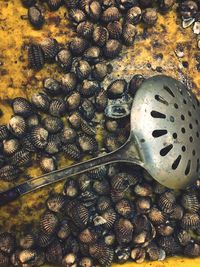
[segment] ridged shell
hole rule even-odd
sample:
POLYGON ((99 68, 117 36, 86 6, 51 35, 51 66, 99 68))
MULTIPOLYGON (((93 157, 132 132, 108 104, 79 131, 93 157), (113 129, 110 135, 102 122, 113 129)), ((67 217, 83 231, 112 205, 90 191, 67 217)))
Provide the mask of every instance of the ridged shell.
POLYGON ((116 21, 112 22, 111 22, 107 25, 107 29, 109 33, 109 37, 112 39, 118 39, 116 40, 120 39, 122 32, 122 24, 120 22, 116 21))
POLYGON ((34 114, 30 116, 26 119, 27 126, 29 129, 33 127, 38 126, 40 123, 40 115, 36 114, 34 114))
POLYGON ((111 229, 113 226, 117 218, 117 216, 116 212, 112 209, 110 209, 106 210, 106 211, 102 213, 102 217, 106 220, 106 223, 104 225, 106 229, 111 229))
POLYGON ((94 29, 93 34, 93 40, 98 46, 103 47, 105 45, 109 38, 109 33, 107 29, 105 27, 101 26, 98 26, 94 29))
POLYGON ((159 225, 166 222, 167 218, 167 216, 164 212, 160 210, 155 207, 154 207, 152 208, 151 208, 148 214, 148 216, 151 222, 156 225, 159 225))
POLYGON ((128 199, 121 199, 121 200, 117 202, 115 206, 115 210, 116 210, 118 214, 126 218, 131 217, 131 214, 134 214, 134 207, 128 199))
POLYGON ((49 135, 48 140, 47 146, 45 148, 45 152, 51 155, 53 155, 59 152, 60 151, 61 143, 60 135, 59 133, 57 134, 53 134, 49 135))
POLYGON ((93 244, 89 246, 89 252, 92 257, 96 260, 98 261, 98 263, 105 267, 106 267, 110 266, 113 260, 114 254, 114 252, 112 248, 106 245, 102 242, 98 242, 98 243, 93 244))
POLYGON ((50 11, 54 11, 59 9, 63 3, 63 0, 47 0, 47 4, 50 10, 50 11))
POLYGON ((80 127, 81 125, 81 130, 87 135, 91 136, 95 136, 96 132, 94 127, 89 124, 89 123, 82 119, 81 118, 81 123, 80 127))
POLYGON ((63 191, 63 195, 67 197, 73 198, 77 196, 78 192, 78 186, 76 181, 72 178, 71 179, 67 179, 67 180, 64 185, 63 191))
POLYGON ((32 95, 32 103, 37 109, 45 112, 48 111, 49 107, 49 99, 47 95, 43 93, 36 93, 32 95))
POLYGON ((13 100, 12 104, 13 112, 16 114, 23 117, 27 117, 31 115, 33 112, 33 110, 30 102, 26 99, 21 97, 18 97, 14 99, 13 100))
POLYGON ((112 208, 112 203, 109 197, 105 196, 101 196, 98 198, 97 205, 97 209, 99 213, 102 213, 107 210, 112 208))
POLYGON ((109 183, 106 178, 103 178, 103 179, 95 181, 94 180, 93 187, 94 191, 99 195, 108 195, 110 191, 110 187, 109 183))
POLYGON ((181 198, 181 205, 189 212, 194 212, 194 213, 198 211, 200 206, 200 204, 198 198, 196 194, 192 192, 193 193, 184 193, 181 198))
POLYGON ((109 39, 106 44, 103 51, 104 51, 105 58, 106 57, 110 59, 117 57, 120 53, 122 49, 122 44, 117 40, 113 39, 109 39))
POLYGON ((41 126, 38 126, 34 127, 31 131, 31 138, 34 146, 39 149, 42 149, 47 145, 48 141, 48 131, 41 126))
POLYGON ((20 137, 24 135, 26 131, 26 123, 23 117, 16 115, 12 117, 11 116, 11 120, 10 118, 8 125, 8 128, 11 133, 17 137, 20 137))
POLYGON ((78 148, 75 144, 65 144, 67 145, 63 145, 62 148, 64 152, 66 157, 72 160, 79 160, 81 156, 80 150, 78 148))
POLYGON ((28 17, 29 21, 34 28, 39 29, 43 26, 44 22, 44 16, 42 14, 41 10, 36 6, 31 6, 28 10, 28 17))
POLYGON ((81 149, 84 153, 87 152, 91 153, 97 151, 98 147, 98 145, 96 139, 90 136, 88 136, 83 134, 78 137, 78 142, 81 149))
POLYGON ((95 107, 93 103, 88 99, 84 99, 79 107, 79 110, 82 115, 84 118, 84 119, 88 120, 92 120, 94 118, 95 114, 95 107))
POLYGON ((22 145, 25 150, 32 152, 36 152, 37 150, 37 149, 34 145, 32 141, 32 138, 30 134, 29 133, 23 137, 22 141, 22 145))
POLYGON ((60 50, 57 54, 55 59, 58 65, 64 72, 66 72, 70 71, 72 64, 72 56, 69 50, 65 49, 60 50))
POLYGON ((110 7, 108 8, 103 12, 102 16, 102 20, 106 23, 107 23, 119 20, 121 16, 120 12, 119 12, 118 8, 114 7, 110 7))
POLYGON ((185 230, 181 230, 177 233, 177 237, 179 242, 181 246, 185 246, 189 243, 190 243, 191 240, 191 236, 189 232, 185 230))
POLYGON ((135 6, 130 9, 128 11, 126 15, 126 21, 129 23, 134 24, 134 25, 139 23, 141 20, 142 15, 142 11, 140 7, 136 6, 135 6))
MULTIPOLYGON (((52 38, 45 38, 40 41, 40 43, 41 47, 44 53, 44 56, 46 61, 50 61, 50 62, 54 60, 55 58, 55 57, 59 51, 59 45, 56 39, 52 38)), ((59 0, 52 0, 55 1, 61 1, 59 0)))
POLYGON ((55 96, 61 93, 61 86, 59 82, 55 79, 48 77, 44 79, 43 82, 43 86, 46 93, 52 96, 55 96))
POLYGON ((137 0, 116 0, 117 4, 121 10, 128 10, 134 6, 137 5, 137 0))
POLYGON ((129 23, 125 23, 127 24, 124 24, 122 34, 123 41, 125 45, 130 46, 132 46, 134 42, 137 32, 137 30, 135 26, 129 23))
POLYGON ((7 232, 4 232, 0 234, 0 251, 4 253, 8 254, 12 253, 15 249, 16 241, 15 242, 15 237, 11 234, 7 232))
POLYGON ((54 241, 54 242, 49 245, 51 246, 48 246, 45 252, 45 255, 48 262, 52 264, 57 264, 55 265, 61 264, 63 256, 63 249, 61 243, 58 241, 54 241))
POLYGON ((74 8, 79 4, 79 0, 65 0, 64 2, 67 7, 70 8, 74 8))
POLYGON ((107 70, 109 69, 107 65, 106 66, 105 62, 102 62, 95 64, 93 68, 92 73, 93 78, 94 78, 99 81, 103 81, 104 79, 107 75, 109 71, 107 70))
POLYGON ((108 86, 107 90, 108 94, 108 96, 109 98, 114 99, 119 97, 126 91, 127 87, 127 82, 123 79, 118 79, 114 81, 108 86))
POLYGON ((77 56, 82 55, 87 48, 88 47, 88 43, 87 40, 86 40, 82 38, 76 37, 71 41, 69 46, 71 51, 74 56, 77 56))
POLYGON ((102 53, 101 49, 97 46, 92 46, 85 51, 83 56, 85 60, 87 60, 89 63, 94 64, 100 61, 100 58, 102 53))
POLYGON ((175 1, 173 0, 159 0, 158 2, 159 8, 162 12, 166 12, 170 10, 175 3, 175 1))
POLYGON ((39 232, 38 235, 37 241, 37 245, 42 248, 45 248, 51 244, 54 240, 54 236, 52 235, 47 234, 42 232, 39 232))
POLYGON ((7 138, 8 138, 9 133, 8 129, 6 125, 2 124, 1 126, 0 124, 0 141, 2 141, 7 138))
POLYGON ((14 139, 15 138, 11 139, 5 140, 3 142, 3 153, 7 155, 11 155, 15 153, 20 148, 20 144, 18 140, 19 139, 14 139))
POLYGON ((115 256, 116 262, 121 264, 125 263, 130 259, 131 249, 129 247, 125 247, 122 245, 121 247, 120 245, 116 247, 114 253, 115 251, 115 256))
POLYGON ((94 230, 89 228, 87 228, 80 232, 78 239, 79 237, 80 242, 87 244, 91 244, 96 242, 97 240, 97 236, 94 230))
POLYGON ((3 267, 9 267, 10 264, 9 257, 4 254, 5 253, 0 252, 0 266, 3 267))
POLYGON ((72 201, 67 203, 66 211, 68 216, 70 216, 71 219, 76 226, 81 228, 82 229, 86 227, 89 221, 89 212, 87 208, 77 201, 72 201))
POLYGON ((91 1, 88 3, 89 4, 85 6, 85 11, 86 9, 87 14, 90 18, 90 19, 94 21, 98 21, 100 18, 102 10, 101 5, 99 2, 100 1, 91 1))
POLYGON ((152 186, 150 184, 144 183, 142 184, 137 184, 134 188, 134 192, 138 195, 142 197, 147 197, 152 195, 152 186))
POLYGON ((166 192, 161 195, 160 196, 158 200, 158 205, 161 210, 167 213, 171 213, 172 212, 174 208, 176 203, 176 199, 174 194, 170 191, 168 191, 166 192))
POLYGON ((86 20, 87 18, 87 17, 84 11, 80 9, 76 9, 78 8, 74 9, 71 9, 69 12, 69 17, 71 21, 75 24, 76 24, 80 23, 86 20))
POLYGON ((85 173, 82 174, 78 176, 78 180, 76 181, 78 181, 79 189, 84 192, 85 191, 89 189, 91 184, 91 180, 87 174, 85 173))
POLYGON ((61 133, 61 141, 63 144, 67 144, 74 143, 75 140, 77 135, 75 130, 71 128, 66 126, 66 128, 65 126, 61 133))
POLYGON ((107 167, 108 166, 103 165, 105 166, 101 166, 91 170, 88 172, 89 177, 93 180, 94 179, 100 179, 107 175, 108 170, 107 167))
POLYGON ((76 75, 72 72, 70 72, 66 74, 62 77, 62 89, 64 93, 68 94, 68 93, 73 91, 76 88, 77 84, 77 80, 76 75))
POLYGON ((127 219, 122 218, 116 221, 114 226, 116 237, 119 243, 120 244, 124 244, 128 243, 132 241, 133 232, 134 230, 134 226, 131 221, 127 219))
POLYGON ((85 79, 82 83, 79 89, 80 94, 84 97, 91 97, 98 93, 100 90, 100 85, 98 81, 88 80, 90 79, 85 79))
POLYGON ((87 79, 89 76, 91 72, 91 68, 90 64, 86 61, 84 60, 80 60, 76 62, 75 65, 75 69, 77 77, 81 80, 87 79))
POLYGON ((33 69, 37 71, 41 70, 44 65, 44 53, 40 45, 35 44, 31 44, 29 47, 28 52, 28 62, 29 68, 33 69))
POLYGON ((151 26, 155 24, 158 18, 158 15, 155 8, 147 8, 143 11, 142 18, 143 20, 146 24, 151 26))
POLYGON ((29 249, 34 247, 36 244, 36 238, 33 234, 29 233, 29 234, 22 235, 19 240, 19 244, 21 248, 25 249, 29 249))
POLYGON ((174 226, 168 223, 167 224, 163 224, 158 226, 157 229, 157 233, 162 236, 169 236, 173 234, 174 232, 174 226))
POLYGON ((40 167, 44 173, 52 172, 53 171, 57 169, 56 159, 52 156, 42 156, 39 160, 40 167))
POLYGON ((104 111, 104 110, 106 107, 108 102, 107 93, 105 90, 101 90, 97 96, 95 98, 95 104, 96 110, 100 112, 104 111))
POLYGON ((59 239, 64 240, 69 237, 69 236, 71 232, 70 226, 67 220, 62 220, 61 224, 57 232, 57 235, 59 239))
POLYGON ((56 215, 53 213, 49 211, 47 211, 41 216, 40 221, 40 228, 43 233, 44 231, 44 233, 49 235, 55 233, 56 230, 58 226, 59 222, 59 221, 56 215))
POLYGON ((113 189, 119 190, 124 192, 125 191, 128 189, 130 184, 129 185, 128 175, 125 173, 119 173, 115 175, 111 178, 111 185, 113 189))
POLYGON ((181 221, 181 227, 184 229, 189 230, 193 230, 199 228, 200 224, 200 218, 198 214, 196 213, 185 213, 183 216, 183 217, 181 221))
POLYGON ((18 256, 20 263, 24 265, 25 267, 27 263, 30 266, 39 266, 45 263, 45 257, 44 253, 38 250, 28 249, 27 249, 25 250, 20 251, 18 256))
POLYGON ((157 240, 157 242, 159 246, 160 247, 165 251, 167 255, 173 255, 178 253, 181 252, 181 248, 180 246, 176 240, 173 236, 159 236, 157 240))
POLYGON ((31 153, 28 151, 24 149, 22 149, 20 150, 10 157, 10 162, 12 165, 20 167, 23 166, 27 165, 31 163, 31 153))
POLYGON ((186 245, 184 249, 184 255, 188 257, 193 258, 198 257, 200 254, 200 245, 196 243, 191 243, 187 245, 186 245))
POLYGON ((17 167, 10 165, 6 165, 1 168, 0 169, 0 181, 2 178, 2 180, 10 182, 10 181, 14 181, 15 180, 19 177, 20 171, 17 167))
POLYGON ((63 127, 63 123, 61 119, 57 117, 49 116, 48 116, 43 119, 43 125, 46 130, 50 133, 53 134, 57 133, 61 131, 63 127))
POLYGON ((65 115, 67 107, 66 108, 66 104, 64 100, 65 99, 60 98, 58 99, 53 99, 50 104, 49 108, 49 112, 52 116, 61 117, 65 115))
POLYGON ((79 23, 76 30, 78 35, 84 38, 89 39, 91 38, 93 33, 94 27, 93 23, 92 23, 89 21, 84 21, 80 23, 79 23))
POLYGON ((151 198, 149 197, 140 197, 136 200, 136 204, 137 212, 140 213, 148 213, 151 207, 151 198))

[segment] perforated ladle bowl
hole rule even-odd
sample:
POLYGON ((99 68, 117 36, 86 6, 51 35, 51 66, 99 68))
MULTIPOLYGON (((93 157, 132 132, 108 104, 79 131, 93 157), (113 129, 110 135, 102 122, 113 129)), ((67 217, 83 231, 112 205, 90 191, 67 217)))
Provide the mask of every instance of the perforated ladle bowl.
POLYGON ((126 162, 135 164, 144 168, 155 180, 169 188, 176 189, 182 189, 196 180, 199 176, 200 152, 200 106, 198 101, 194 95, 180 82, 172 78, 162 75, 150 78, 143 82, 136 94, 133 103, 131 113, 131 128, 130 135, 126 143, 117 150, 100 157, 49 173, 21 184, 6 191, 0 193, 0 205, 3 205, 17 198, 22 195, 55 182, 66 179, 67 177, 87 171, 102 165, 109 164, 115 162, 126 162))

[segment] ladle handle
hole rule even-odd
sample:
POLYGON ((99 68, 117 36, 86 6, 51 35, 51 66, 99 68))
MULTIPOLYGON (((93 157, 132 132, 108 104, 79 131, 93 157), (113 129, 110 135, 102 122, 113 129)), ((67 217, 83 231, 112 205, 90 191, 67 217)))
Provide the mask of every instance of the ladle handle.
POLYGON ((16 199, 20 196, 53 183, 63 180, 67 178, 90 170, 100 166, 105 165, 116 162, 129 162, 141 165, 140 162, 137 158, 135 152, 133 154, 133 147, 130 138, 124 145, 117 150, 99 157, 94 158, 90 160, 83 162, 58 170, 51 172, 36 178, 32 179, 14 187, 6 191, 0 193, 0 206, 4 205, 16 199))

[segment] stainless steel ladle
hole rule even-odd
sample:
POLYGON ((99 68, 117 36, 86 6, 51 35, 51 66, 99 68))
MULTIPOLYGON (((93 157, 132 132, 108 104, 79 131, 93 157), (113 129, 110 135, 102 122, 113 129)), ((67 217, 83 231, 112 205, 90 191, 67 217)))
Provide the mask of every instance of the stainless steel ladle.
POLYGON ((194 181, 199 177, 200 152, 200 106, 198 101, 194 95, 180 82, 172 78, 162 75, 150 78, 143 82, 136 94, 133 103, 131 113, 131 128, 130 135, 125 144, 115 151, 99 157, 68 167, 49 173, 23 183, 6 191, 0 193, 0 205, 3 205, 25 194, 45 186, 65 179, 70 176, 82 173, 100 166, 116 162, 125 162, 135 164, 142 167, 156 180, 160 183, 169 188, 176 189, 182 189, 194 181))

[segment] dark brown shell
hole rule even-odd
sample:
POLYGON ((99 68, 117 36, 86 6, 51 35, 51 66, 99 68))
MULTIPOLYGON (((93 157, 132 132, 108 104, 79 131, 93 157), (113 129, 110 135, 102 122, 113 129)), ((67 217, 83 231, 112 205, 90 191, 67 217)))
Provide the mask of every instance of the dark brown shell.
POLYGON ((79 0, 64 0, 65 5, 69 8, 73 8, 77 7, 78 3, 79 5, 79 0))
POLYGON ((103 47, 106 43, 107 42, 109 37, 109 33, 107 29, 105 27, 101 26, 98 26, 94 29, 93 34, 93 40, 98 46, 103 47))
POLYGON ((26 126, 27 128, 26 122, 23 117, 16 115, 12 117, 11 116, 11 120, 10 118, 8 125, 8 128, 11 133, 17 137, 20 137, 24 135, 26 131, 26 126))
POLYGON ((95 98, 95 106, 97 110, 97 111, 101 112, 104 111, 105 107, 106 108, 108 101, 107 93, 106 91, 102 89, 95 98))
POLYGON ((7 138, 8 138, 9 133, 8 129, 6 125, 2 124, 1 126, 0 124, 0 141, 2 141, 6 139, 7 138))
POLYGON ((61 135, 61 141, 63 144, 67 144, 72 143, 75 141, 77 135, 75 130, 69 127, 66 127, 62 130, 61 135))
POLYGON ((75 179, 71 178, 72 179, 67 179, 67 180, 64 185, 63 191, 63 195, 67 197, 72 198, 76 197, 78 194, 78 187, 77 183, 75 179))
POLYGON ((47 145, 48 141, 48 135, 49 135, 47 130, 41 126, 35 126, 37 127, 33 127, 33 129, 31 131, 31 139, 33 143, 34 146, 39 149, 42 149, 47 145))
POLYGON ((126 23, 125 25, 124 23, 122 35, 123 39, 123 42, 126 44, 124 45, 131 46, 132 46, 134 42, 137 32, 137 30, 135 26, 129 23, 126 23))
POLYGON ((142 18, 145 24, 149 25, 150 26, 154 25, 156 22, 158 18, 158 15, 155 8, 147 8, 143 11, 142 18))
POLYGON ((84 53, 84 59, 88 61, 88 62, 92 64, 96 63, 100 61, 101 53, 102 55, 101 49, 97 46, 91 46, 91 47, 87 49, 84 53))
POLYGON ((181 252, 181 248, 177 241, 176 240, 173 236, 159 236, 157 240, 157 242, 159 246, 160 247, 165 251, 167 255, 173 255, 181 252))
POLYGON ((38 235, 37 241, 37 245, 42 248, 45 248, 51 244, 54 240, 54 236, 52 234, 50 235, 43 232, 39 232, 38 235))
POLYGON ((16 241, 13 235, 7 232, 4 232, 0 234, 0 251, 7 254, 11 254, 14 250, 16 245, 16 241))
POLYGON ((92 71, 92 75, 95 79, 99 81, 103 81, 106 76, 107 76, 108 72, 108 66, 104 63, 106 62, 100 62, 96 64, 95 64, 92 71))
POLYGON ((198 214, 196 213, 185 213, 183 216, 183 217, 181 221, 181 227, 184 229, 189 230, 193 230, 199 228, 200 224, 200 218, 198 214))
POLYGON ((89 121, 93 119, 95 115, 95 107, 91 100, 84 98, 86 99, 82 100, 82 102, 80 106, 79 105, 79 110, 81 114, 84 118, 84 119, 89 121))
POLYGON ((46 93, 52 96, 55 96, 61 93, 61 86, 59 82, 57 80, 50 77, 48 77, 44 79, 43 82, 43 86, 46 93))
POLYGON ((117 21, 113 21, 115 22, 111 22, 107 25, 108 33, 109 31, 109 36, 111 39, 115 39, 119 40, 122 34, 122 26, 121 22, 117 21))
POLYGON ((76 37, 71 41, 69 46, 71 51, 74 56, 78 56, 83 54, 86 49, 88 48, 88 44, 87 40, 83 38, 76 37))
POLYGON ((68 94, 68 93, 73 91, 76 87, 77 83, 77 79, 75 74, 71 72, 70 72, 66 74, 62 77, 62 89, 64 93, 68 94))
POLYGON ((137 248, 133 248, 131 251, 131 259, 138 263, 140 263, 144 262, 146 255, 146 253, 144 249, 139 247, 137 248))
POLYGON ((117 215, 115 211, 113 210, 115 209, 110 208, 112 209, 109 209, 103 212, 101 216, 106 220, 106 223, 104 225, 106 229, 111 229, 116 221, 117 217, 117 215))
POLYGON ((159 0, 158 3, 160 11, 165 12, 169 11, 173 6, 175 3, 175 1, 173 0, 159 0))
POLYGON ((52 116, 48 115, 50 116, 46 116, 43 120, 42 123, 45 129, 50 133, 54 134, 60 132, 63 128, 63 123, 61 119, 57 117, 52 116))
POLYGON ((56 230, 58 226, 59 222, 58 218, 57 217, 53 212, 47 211, 41 216, 40 221, 40 227, 41 231, 48 235, 55 233, 56 230))
POLYGON ((75 69, 77 77, 81 80, 87 79, 91 73, 91 67, 89 63, 87 61, 83 60, 80 60, 76 62, 75 65, 75 69))
POLYGON ((13 112, 17 115, 24 117, 28 117, 28 116, 32 115, 33 111, 31 104, 27 99, 20 97, 18 97, 13 99, 12 104, 13 112))
POLYGON ((94 180, 93 187, 94 190, 97 194, 102 195, 108 195, 110 191, 110 186, 107 180, 108 179, 103 178, 103 179, 95 181, 94 180))
POLYGON ((20 144, 18 140, 19 139, 14 139, 14 138, 12 139, 4 140, 3 143, 3 153, 7 155, 11 155, 15 153, 19 150, 20 146, 20 144))
POLYGON ((181 220, 183 216, 184 212, 184 210, 182 206, 175 204, 173 211, 170 213, 170 218, 174 220, 181 220))
POLYGON ((109 197, 105 196, 101 196, 98 198, 97 205, 97 209, 99 213, 102 213, 107 210, 112 208, 112 203, 109 197))
POLYGON ((48 140, 47 146, 45 148, 45 152, 46 152, 51 155, 53 155, 59 152, 60 150, 61 144, 60 135, 59 133, 57 134, 53 134, 49 135, 48 140))
POLYGON ((28 62, 29 68, 33 69, 37 71, 41 70, 44 65, 44 53, 40 45, 35 44, 31 44, 29 47, 28 52, 28 62))
POLYGON ((29 249, 34 247, 36 244, 36 238, 33 234, 29 233, 29 234, 22 235, 19 240, 19 244, 21 248, 25 249, 29 249))
POLYGON ((84 174, 79 175, 78 180, 79 189, 83 192, 89 189, 91 184, 91 180, 87 174, 86 173, 82 173, 84 174))
POLYGON ((78 148, 75 144, 65 144, 67 145, 63 145, 62 148, 64 152, 66 157, 72 160, 79 160, 81 156, 80 150, 78 148))
POLYGON ((167 224, 163 224, 158 226, 157 229, 157 233, 162 236, 169 236, 173 234, 174 232, 174 226, 168 223, 167 224))
POLYGON ((81 130, 87 135, 91 136, 95 136, 96 132, 94 127, 87 122, 85 120, 81 119, 81 123, 80 127, 81 125, 81 130))
POLYGON ((97 240, 97 236, 94 230, 89 228, 84 229, 81 233, 80 232, 78 239, 79 237, 80 242, 84 243, 85 244, 91 244, 96 242, 97 240))
POLYGON ((158 205, 161 210, 167 213, 171 213, 172 212, 174 208, 176 203, 176 199, 174 193, 170 191, 168 191, 160 195, 159 199, 158 200, 158 205))
POLYGON ((121 199, 121 200, 117 202, 115 206, 115 210, 116 210, 118 214, 126 218, 131 217, 131 214, 134 214, 134 207, 128 199, 121 199))
POLYGON ((84 21, 80 23, 79 23, 76 30, 78 35, 84 38, 89 39, 91 38, 93 33, 94 27, 93 23, 92 23, 89 21, 84 21))
POLYGON ((45 173, 51 172, 57 169, 56 159, 52 156, 42 156, 39 160, 39 164, 42 171, 45 173))
MULTIPOLYGON (((133 76, 129 83, 129 92, 133 97, 141 85, 142 83, 145 79, 143 76, 144 75, 138 74, 137 74, 133 76)), ((163 189, 163 192, 166 191, 166 187, 164 191, 163 189)), ((158 185, 161 185, 157 183, 155 183, 158 185)))
POLYGON ((40 123, 40 115, 36 114, 32 114, 34 115, 29 116, 26 121, 27 125, 27 126, 29 129, 33 127, 38 126, 40 123))
POLYGON ((49 112, 52 116, 61 117, 65 115, 67 107, 66 108, 66 104, 64 100, 65 99, 60 98, 56 99, 53 99, 50 104, 49 108, 49 112))
POLYGON ((82 134, 78 137, 78 142, 81 149, 84 153, 87 152, 91 153, 97 151, 98 147, 97 141, 93 137, 82 134))
POLYGON ((23 6, 27 8, 27 7, 31 7, 31 6, 35 5, 36 1, 37 0, 21 0, 21 1, 23 5, 23 6))
POLYGON ((96 260, 98 261, 98 263, 105 267, 106 267, 110 266, 113 260, 114 254, 114 252, 112 248, 106 245, 102 242, 98 242, 98 243, 93 244, 89 246, 89 252, 92 257, 96 260))
POLYGON ((134 226, 131 221, 127 219, 122 218, 116 221, 114 226, 116 237, 120 245, 121 244, 125 244, 131 242, 133 237, 134 226))
POLYGON ((69 201, 66 206, 66 210, 68 217, 69 215, 71 219, 76 226, 81 228, 82 229, 86 227, 89 221, 89 212, 87 208, 79 202, 75 200, 76 201, 69 201))
POLYGON ((62 211, 64 207, 66 200, 66 198, 60 194, 55 194, 53 195, 52 195, 47 199, 46 204, 49 210, 57 213, 62 211))
POLYGON ((181 198, 181 205, 189 212, 194 212, 194 213, 198 211, 200 206, 200 205, 197 195, 195 193, 191 192, 192 193, 184 193, 181 198))
POLYGON ((130 23, 135 25, 136 24, 140 22, 141 20, 142 15, 142 11, 140 7, 136 6, 135 6, 130 9, 128 11, 126 15, 126 22, 130 23))
POLYGON ((55 58, 58 65, 64 72, 66 72, 70 71, 72 64, 72 56, 69 50, 65 49, 61 49, 63 50, 60 50, 57 54, 55 58))
POLYGON ((99 1, 90 1, 85 7, 85 9, 87 13, 87 14, 90 18, 90 19, 94 21, 98 21, 101 15, 102 11, 101 4, 100 5, 99 1))
POLYGON ((110 7, 108 8, 103 12, 102 17, 103 22, 107 23, 115 21, 118 21, 120 19, 121 15, 117 7, 110 7))
POLYGON ((19 177, 20 171, 18 168, 18 167, 10 165, 6 165, 0 168, 0 181, 2 178, 2 180, 10 182, 10 181, 14 181, 15 180, 19 177))
POLYGON ((155 207, 154 207, 152 208, 151 208, 148 214, 148 216, 151 222, 156 225, 159 225, 166 222, 167 218, 167 216, 164 212, 160 210, 155 207))
POLYGON ((180 230, 177 234, 178 242, 179 240, 180 245, 185 246, 190 243, 191 239, 191 236, 189 232, 185 230, 180 230))
POLYGON ((105 57, 109 58, 111 58, 109 59, 114 58, 119 55, 122 49, 122 44, 118 41, 114 39, 111 39, 107 41, 105 46, 104 49, 104 53, 105 57))
POLYGON ((49 245, 51 246, 48 246, 45 252, 45 255, 48 262, 52 264, 61 264, 63 256, 63 248, 60 242, 58 241, 54 241, 54 242, 49 245))
POLYGON ((79 129, 81 122, 81 118, 78 112, 75 112, 71 114, 68 118, 68 120, 70 124, 72 127, 72 128, 77 129, 79 129))
POLYGON ((84 97, 91 97, 98 93, 100 90, 100 85, 98 81, 88 80, 90 79, 85 79, 82 83, 79 89, 80 94, 84 97))
POLYGON ((108 172, 107 166, 104 165, 103 167, 103 165, 99 167, 93 169, 88 172, 89 177, 93 180, 96 179, 101 179, 107 175, 107 170, 108 172))
POLYGON ((75 24, 81 23, 82 22, 86 20, 87 18, 87 17, 84 11, 80 9, 74 8, 76 9, 71 9, 69 12, 69 17, 71 21, 75 24))
POLYGON ((47 4, 50 10, 50 11, 54 11, 59 9, 63 3, 63 0, 47 0, 47 4))
POLYGON ((34 28, 39 29, 43 26, 44 22, 44 16, 42 14, 41 10, 36 6, 31 6, 28 10, 28 17, 29 21, 34 28))
POLYGON ((15 154, 10 157, 10 163, 15 166, 18 166, 19 167, 27 165, 31 163, 31 153, 28 151, 24 149, 20 149, 22 150, 17 151, 15 154))
POLYGON ((108 87, 107 89, 108 97, 112 99, 117 98, 118 98, 126 91, 127 87, 127 82, 123 79, 117 79, 111 83, 108 87))
POLYGON ((0 266, 3 267, 9 267, 10 263, 9 257, 4 254, 5 253, 0 252, 0 266))
POLYGON ((57 235, 59 239, 64 240, 69 237, 69 236, 71 232, 71 230, 69 224, 67 220, 62 220, 60 227, 58 228, 57 235))
MULTIPOLYGON (((55 57, 59 51, 59 45, 56 39, 52 38, 43 38, 40 42, 41 47, 44 53, 45 60, 47 61, 51 61, 55 59, 55 57)), ((59 0, 52 0, 55 1, 61 1, 59 0)))
POLYGON ((190 243, 186 245, 184 249, 184 255, 188 257, 193 258, 198 257, 200 254, 200 245, 196 243, 190 243))

